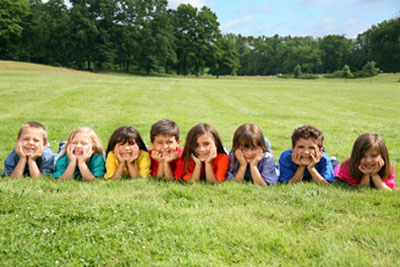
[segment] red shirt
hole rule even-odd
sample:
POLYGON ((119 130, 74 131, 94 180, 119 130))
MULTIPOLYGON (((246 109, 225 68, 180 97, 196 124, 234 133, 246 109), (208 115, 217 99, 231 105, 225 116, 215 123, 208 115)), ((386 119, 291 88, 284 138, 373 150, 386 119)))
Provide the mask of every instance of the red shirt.
MULTIPOLYGON (((183 150, 179 147, 178 146, 176 150, 177 154, 177 159, 169 163, 171 168, 171 170, 176 180, 177 179, 182 179, 182 178, 184 174, 184 163, 182 158, 183 152, 183 150)), ((154 150, 152 148, 149 152, 150 157, 151 161, 151 171, 150 175, 154 177, 156 177, 158 169, 159 163, 158 161, 154 160, 151 156, 154 150)))
MULTIPOLYGON (((218 153, 212 164, 212 168, 216 179, 220 182, 223 182, 226 178, 227 171, 229 167, 229 156, 223 153, 218 153)), ((195 163, 192 159, 189 163, 189 171, 185 173, 184 177, 183 177, 186 182, 190 179, 193 173, 195 167, 195 163)), ((205 179, 205 168, 203 163, 202 162, 200 177, 200 179, 205 179)))

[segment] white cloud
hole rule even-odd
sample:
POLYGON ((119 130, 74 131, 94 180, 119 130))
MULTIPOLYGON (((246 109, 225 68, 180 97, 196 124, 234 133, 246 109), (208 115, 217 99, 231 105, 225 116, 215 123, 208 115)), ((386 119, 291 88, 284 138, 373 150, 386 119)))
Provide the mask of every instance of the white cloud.
POLYGON ((172 8, 176 8, 181 4, 189 4, 193 6, 193 7, 200 8, 204 6, 205 5, 205 1, 203 0, 169 0, 169 7, 172 8))
POLYGON ((223 24, 222 24, 220 28, 222 32, 225 32, 232 31, 234 28, 239 27, 248 23, 253 20, 253 17, 251 16, 248 16, 240 18, 231 20, 223 24))
POLYGON ((333 21, 333 19, 331 18, 325 18, 322 20, 323 24, 331 24, 333 21))

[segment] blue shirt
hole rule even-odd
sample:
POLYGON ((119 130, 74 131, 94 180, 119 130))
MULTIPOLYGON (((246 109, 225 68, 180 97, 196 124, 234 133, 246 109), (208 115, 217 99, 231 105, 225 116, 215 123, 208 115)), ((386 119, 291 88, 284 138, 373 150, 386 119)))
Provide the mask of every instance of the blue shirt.
MULTIPOLYGON (((96 177, 101 178, 104 176, 105 172, 105 161, 104 156, 100 154, 94 153, 87 163, 88 168, 92 174, 96 177)), ((68 166, 70 162, 69 158, 68 158, 67 154, 62 155, 57 161, 56 166, 56 170, 54 174, 53 175, 54 178, 58 178, 63 175, 68 166)), ((80 180, 82 177, 78 167, 77 167, 74 172, 74 179, 80 180)))
MULTIPOLYGON (((42 175, 49 175, 53 173, 55 168, 55 160, 56 154, 53 153, 49 146, 46 146, 43 151, 42 156, 38 157, 36 160, 37 165, 42 175)), ((2 172, 2 176, 9 175, 14 171, 20 159, 15 150, 13 150, 8 156, 4 162, 4 166, 5 170, 2 172)), ((26 164, 23 175, 30 176, 29 170, 29 166, 30 165, 26 164)))
MULTIPOLYGON (((295 173, 297 171, 298 165, 293 162, 291 157, 292 149, 288 149, 290 150, 283 151, 281 155, 279 160, 280 180, 283 183, 288 183, 295 173)), ((329 182, 333 182, 334 178, 332 165, 329 156, 323 151, 321 160, 315 165, 315 168, 322 177, 329 182)), ((303 177, 303 181, 311 181, 312 177, 306 168, 303 177)))
MULTIPOLYGON (((278 180, 279 172, 275 165, 275 161, 273 155, 268 152, 264 153, 262 158, 257 165, 257 169, 259 170, 261 176, 267 184, 271 185, 275 185, 278 180)), ((232 151, 229 155, 230 161, 229 168, 227 174, 227 179, 233 179, 237 173, 240 164, 237 160, 235 164, 236 168, 233 171, 233 162, 234 154, 232 151)), ((245 177, 244 175, 244 180, 249 182, 253 182, 252 175, 251 177, 250 167, 248 163, 246 170, 245 177)))

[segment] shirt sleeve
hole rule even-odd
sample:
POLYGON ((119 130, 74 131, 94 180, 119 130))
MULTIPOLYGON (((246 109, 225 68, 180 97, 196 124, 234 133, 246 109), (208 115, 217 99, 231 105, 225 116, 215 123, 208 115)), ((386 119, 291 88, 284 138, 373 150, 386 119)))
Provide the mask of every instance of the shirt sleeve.
POLYGON ((266 153, 261 162, 261 164, 259 168, 260 172, 260 174, 266 183, 270 185, 274 185, 276 184, 278 180, 278 176, 277 171, 275 165, 275 160, 272 154, 268 153, 266 153))
POLYGON ((39 168, 42 175, 50 175, 54 172, 55 168, 55 162, 56 154, 53 153, 49 147, 47 147, 44 151, 42 157, 42 161, 39 168))
POLYGON ((319 173, 325 180, 329 182, 333 182, 334 181, 334 177, 332 165, 329 156, 325 153, 323 153, 323 156, 318 164, 320 166, 318 166, 319 168, 317 169, 319 173))
POLYGON ((221 155, 217 162, 216 161, 216 166, 214 172, 215 177, 219 182, 223 182, 226 178, 227 173, 229 166, 229 157, 225 154, 221 154, 221 155))
POLYGON ((189 163, 188 169, 187 173, 186 171, 183 177, 186 183, 189 179, 190 179, 193 174, 195 166, 195 164, 193 160, 192 159, 189 163))
POLYGON ((229 167, 227 173, 227 177, 225 177, 229 180, 232 180, 235 176, 236 175, 238 170, 238 166, 237 165, 234 171, 233 168, 234 164, 233 166, 234 153, 232 151, 229 155, 229 167))
POLYGON ((143 177, 148 177, 150 172, 150 167, 151 163, 149 153, 141 150, 140 153, 138 161, 138 166, 139 170, 138 171, 140 176, 143 177))
POLYGON ((391 189, 397 188, 397 184, 395 180, 396 173, 395 172, 395 168, 393 164, 391 164, 392 171, 391 176, 384 180, 384 182, 388 187, 393 188, 391 189))
POLYGON ((173 172, 175 179, 182 179, 184 174, 184 162, 182 158, 181 157, 177 159, 176 162, 175 170, 173 172))
POLYGON ((58 179, 59 177, 63 175, 68 165, 67 156, 68 155, 64 155, 58 159, 56 163, 56 171, 53 173, 53 177, 58 179))
POLYGON ((93 154, 92 162, 90 168, 89 168, 92 173, 95 177, 102 178, 104 178, 103 177, 105 173, 105 161, 103 155, 99 154, 93 154))
POLYGON ((106 172, 104 176, 105 179, 111 178, 114 174, 118 166, 118 162, 115 159, 114 153, 111 150, 107 155, 106 163, 105 164, 106 172))
POLYGON ((291 150, 287 150, 283 152, 282 153, 280 157, 279 162, 280 178, 279 178, 282 183, 288 183, 293 176, 294 176, 295 172, 292 170, 291 165, 292 160, 291 159, 291 150))
POLYGON ((11 174, 14 170, 18 162, 19 158, 16 154, 15 150, 13 150, 7 157, 5 161, 4 160, 4 165, 5 171, 4 169, 4 174, 10 176, 11 174))

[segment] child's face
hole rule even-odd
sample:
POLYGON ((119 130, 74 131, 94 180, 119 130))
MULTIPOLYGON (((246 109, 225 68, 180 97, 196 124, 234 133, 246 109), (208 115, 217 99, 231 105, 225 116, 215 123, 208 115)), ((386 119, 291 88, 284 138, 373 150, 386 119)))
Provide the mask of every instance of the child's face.
POLYGON ((201 162, 205 162, 208 158, 213 147, 215 148, 215 144, 214 140, 211 135, 207 134, 203 134, 198 137, 196 146, 195 153, 197 157, 201 162))
POLYGON ((119 155, 125 160, 129 160, 131 159, 134 152, 135 151, 139 151, 139 147, 135 140, 131 140, 131 142, 127 142, 124 144, 118 144, 116 147, 118 146, 119 151, 119 155))
POLYGON ((94 151, 93 141, 89 135, 85 133, 83 133, 77 132, 71 141, 72 152, 74 156, 78 157, 82 156, 86 153, 91 150, 94 151))
POLYGON ((44 140, 44 133, 42 129, 38 128, 28 127, 23 130, 20 136, 17 140, 18 143, 22 143, 22 149, 26 156, 30 156, 32 155, 38 150, 40 146, 44 146, 48 144, 44 140))
POLYGON ((255 158, 257 154, 257 149, 260 147, 251 147, 243 145, 242 145, 238 147, 241 150, 244 157, 247 163, 250 163, 255 158))
POLYGON ((360 162, 361 167, 368 172, 375 170, 375 168, 379 165, 379 161, 383 159, 382 158, 378 150, 378 149, 371 147, 368 151, 367 150, 361 159, 360 162))
POLYGON ((300 155, 300 163, 303 165, 309 165, 312 161, 313 160, 311 156, 312 154, 315 158, 317 157, 317 153, 322 153, 322 148, 319 148, 317 144, 315 139, 311 138, 308 139, 300 138, 297 142, 293 150, 300 155))
POLYGON ((175 152, 180 143, 180 140, 176 140, 175 136, 165 135, 158 135, 154 137, 154 141, 150 144, 152 144, 152 149, 153 149, 158 152, 161 153, 162 157, 168 157, 171 153, 175 152))

